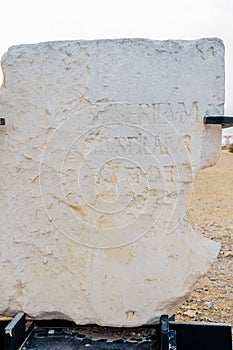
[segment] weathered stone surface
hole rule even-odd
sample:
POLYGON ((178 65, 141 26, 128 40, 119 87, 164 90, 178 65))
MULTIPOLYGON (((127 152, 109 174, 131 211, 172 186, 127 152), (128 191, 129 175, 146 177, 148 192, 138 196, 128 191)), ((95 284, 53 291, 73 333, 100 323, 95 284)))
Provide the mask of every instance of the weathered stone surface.
POLYGON ((197 235, 186 221, 185 216, 190 198, 193 180, 200 170, 215 163, 220 153, 221 141, 221 127, 202 124, 203 114, 222 114, 224 102, 224 47, 219 39, 205 39, 197 41, 154 41, 138 39, 121 40, 56 42, 12 47, 2 60, 4 81, 0 94, 0 115, 6 118, 7 126, 1 129, 1 175, 0 188, 1 192, 0 313, 9 314, 22 310, 32 317, 51 318, 58 317, 71 319, 78 323, 97 323, 102 325, 129 326, 151 322, 163 313, 172 314, 200 276, 205 273, 218 252, 220 245, 197 235))

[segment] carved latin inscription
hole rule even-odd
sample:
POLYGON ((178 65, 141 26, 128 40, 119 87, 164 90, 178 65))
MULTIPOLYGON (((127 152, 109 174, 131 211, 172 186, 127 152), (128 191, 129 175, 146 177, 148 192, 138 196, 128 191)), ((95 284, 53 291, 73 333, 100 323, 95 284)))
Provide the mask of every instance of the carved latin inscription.
POLYGON ((40 182, 42 196, 46 210, 53 224, 65 235, 77 242, 88 246, 106 248, 130 244, 148 232, 152 227, 156 230, 161 229, 161 216, 167 215, 167 225, 163 228, 164 233, 172 231, 184 217, 186 209, 184 201, 189 201, 192 179, 192 168, 189 152, 182 138, 168 120, 147 107, 133 104, 122 104, 114 103, 92 107, 76 114, 71 118, 59 125, 47 144, 41 161, 40 182), (67 124, 73 125, 67 134, 67 124), (58 145, 63 145, 62 150, 58 145))

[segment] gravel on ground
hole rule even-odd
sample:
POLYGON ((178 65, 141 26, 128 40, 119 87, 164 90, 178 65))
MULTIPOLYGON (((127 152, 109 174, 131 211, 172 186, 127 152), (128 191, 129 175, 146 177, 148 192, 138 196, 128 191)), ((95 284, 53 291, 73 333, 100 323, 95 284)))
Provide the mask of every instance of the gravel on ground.
POLYGON ((187 215, 189 221, 198 233, 213 240, 221 243, 221 249, 217 259, 212 265, 206 275, 199 280, 191 294, 176 313, 176 320, 186 321, 220 322, 233 324, 233 154, 224 150, 219 160, 215 166, 202 170, 196 180, 194 185, 192 198, 187 215))

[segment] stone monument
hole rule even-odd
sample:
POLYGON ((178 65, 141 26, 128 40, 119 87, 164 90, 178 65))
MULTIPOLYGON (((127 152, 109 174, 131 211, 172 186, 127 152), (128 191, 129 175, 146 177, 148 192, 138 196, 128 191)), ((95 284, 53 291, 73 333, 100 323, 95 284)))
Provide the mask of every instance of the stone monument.
POLYGON ((221 126, 203 125, 204 114, 223 114, 224 100, 224 48, 220 39, 204 39, 196 41, 156 41, 140 39, 52 42, 11 47, 2 60, 4 79, 0 92, 0 116, 6 118, 6 125, 0 129, 1 155, 1 190, 0 314, 13 315, 18 311, 24 311, 28 316, 36 318, 62 318, 72 320, 79 324, 94 323, 111 326, 136 326, 155 322, 163 314, 173 314, 201 275, 205 273, 219 252, 219 244, 202 237, 192 229, 185 218, 191 196, 193 181, 202 168, 213 165, 219 157, 221 149, 221 126))

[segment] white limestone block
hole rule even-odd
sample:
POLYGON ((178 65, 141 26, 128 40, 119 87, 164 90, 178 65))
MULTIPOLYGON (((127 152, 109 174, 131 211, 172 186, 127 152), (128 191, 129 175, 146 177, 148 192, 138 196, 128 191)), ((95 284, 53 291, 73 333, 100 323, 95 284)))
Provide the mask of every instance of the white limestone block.
POLYGON ((220 39, 206 39, 195 41, 155 41, 140 39, 54 42, 11 47, 2 60, 4 81, 0 91, 0 116, 6 118, 6 126, 0 129, 1 156, 0 161, 1 220, 0 275, 0 314, 12 315, 21 310, 35 318, 66 318, 81 324, 94 323, 113 326, 134 326, 154 322, 163 314, 173 314, 200 276, 204 274, 219 252, 219 244, 201 237, 187 224, 186 213, 191 196, 193 180, 201 168, 213 165, 219 157, 221 146, 221 126, 203 125, 204 114, 223 114, 224 98, 224 48, 220 39))

